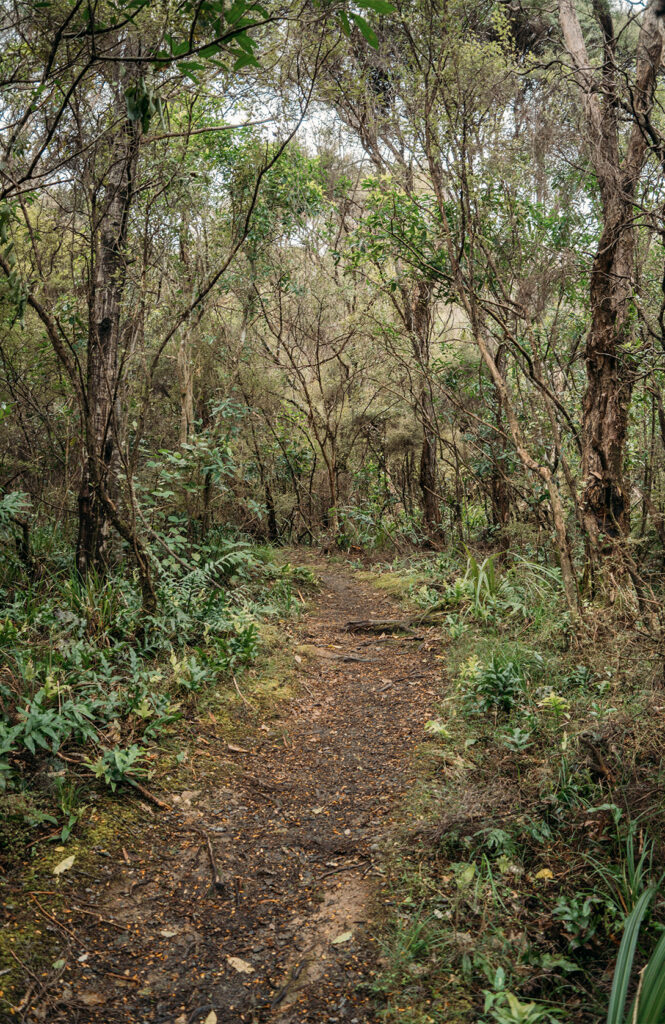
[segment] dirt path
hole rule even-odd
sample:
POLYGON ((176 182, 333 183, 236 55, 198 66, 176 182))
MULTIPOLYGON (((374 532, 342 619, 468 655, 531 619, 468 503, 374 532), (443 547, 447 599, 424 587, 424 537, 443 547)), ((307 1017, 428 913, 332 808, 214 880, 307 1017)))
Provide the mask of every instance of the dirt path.
POLYGON ((296 666, 302 682, 301 697, 279 707, 280 719, 268 719, 243 746, 247 753, 228 748, 210 734, 201 737, 197 754, 207 765, 199 790, 180 795, 171 812, 146 813, 145 825, 123 840, 126 857, 99 850, 99 871, 63 876, 64 904, 68 907, 62 957, 69 961, 58 987, 25 1020, 85 1024, 182 1024, 262 1022, 285 1024, 363 1024, 374 1020, 371 984, 378 954, 367 927, 372 899, 379 887, 380 845, 413 771, 413 748, 421 739, 440 675, 436 632, 419 629, 417 637, 391 638, 350 634, 343 626, 349 619, 401 615, 396 603, 341 568, 322 571, 323 587, 312 612, 295 626, 296 666), (214 852, 221 885, 213 887, 208 841, 214 852))

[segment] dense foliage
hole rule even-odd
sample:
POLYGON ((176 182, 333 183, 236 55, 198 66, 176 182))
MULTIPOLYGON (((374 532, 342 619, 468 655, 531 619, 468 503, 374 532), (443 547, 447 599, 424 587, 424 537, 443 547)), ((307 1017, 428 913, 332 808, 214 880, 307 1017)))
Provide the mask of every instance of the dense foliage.
MULTIPOLYGON (((10 819, 69 835, 79 819, 70 769, 115 788, 144 782, 155 748, 206 689, 230 682, 259 652, 258 622, 297 611, 309 572, 278 564, 268 545, 295 544, 405 558, 422 548, 433 554, 410 600, 441 612, 446 638, 482 649, 460 665, 452 725, 434 719, 429 730, 438 742, 498 745, 510 767, 541 741, 556 752, 557 776, 538 822, 508 815, 503 825, 451 836, 460 909, 478 869, 473 911, 490 890, 507 913, 500 875, 536 866, 538 844, 579 827, 580 814, 615 813, 595 778, 568 757, 566 722, 581 691, 580 737, 594 715, 602 734, 606 677, 594 664, 560 665, 602 628, 628 639, 649 682, 662 677, 665 520, 665 323, 662 180, 665 145, 662 75, 664 34, 661 5, 559 0, 557 5, 421 0, 286 3, 17 0, 0 14, 0 547, 0 778, 10 819), (490 643, 509 629, 534 636, 544 650, 490 643)), ((538 963, 546 978, 574 975, 580 948, 595 967, 628 918, 622 958, 628 978, 640 924, 652 911, 660 849, 642 840, 639 885, 624 899, 608 875, 603 893, 562 896, 555 913, 569 948, 538 963)), ((484 1019, 502 1022, 556 1020, 556 1008, 520 1001, 507 985, 512 965, 480 948, 460 959, 462 974, 485 971, 484 1019)), ((618 808, 610 856, 636 874, 635 825, 618 808)), ((627 990, 618 980, 610 1020, 621 1021, 627 990)), ((434 924, 429 910, 412 942, 425 942, 434 924)), ((521 892, 526 933, 537 925, 521 892)))

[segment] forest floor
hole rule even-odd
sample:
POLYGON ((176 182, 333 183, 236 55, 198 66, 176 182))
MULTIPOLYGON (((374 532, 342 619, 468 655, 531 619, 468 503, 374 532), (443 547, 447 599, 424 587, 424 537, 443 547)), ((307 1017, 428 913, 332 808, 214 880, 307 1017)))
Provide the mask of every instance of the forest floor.
POLYGON ((403 635, 350 632, 345 625, 353 619, 405 617, 397 601, 346 566, 314 566, 323 585, 302 619, 284 624, 280 642, 289 650, 292 697, 258 708, 249 690, 240 695, 243 724, 231 741, 212 713, 196 724, 187 762, 177 774, 178 793, 159 792, 156 779, 149 785, 169 809, 133 802, 130 814, 117 803, 101 810, 104 825, 67 871, 54 878, 53 869, 72 849, 49 850, 39 870, 2 884, 12 892, 3 926, 26 930, 26 906, 36 946, 46 938, 49 951, 58 950, 51 969, 34 966, 24 941, 13 956, 26 975, 27 990, 10 1020, 71 1024, 278 1022, 282 1024, 363 1024, 376 1019, 372 989, 381 958, 373 924, 385 899, 383 844, 395 821, 405 814, 400 801, 416 779, 415 751, 440 690, 442 672, 440 630, 419 627, 403 635))

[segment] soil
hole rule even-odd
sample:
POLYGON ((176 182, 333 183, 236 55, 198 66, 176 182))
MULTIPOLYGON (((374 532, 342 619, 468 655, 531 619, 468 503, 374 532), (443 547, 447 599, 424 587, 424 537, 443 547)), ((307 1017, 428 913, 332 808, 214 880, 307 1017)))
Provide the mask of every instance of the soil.
POLYGON ((441 671, 439 631, 418 628, 404 635, 351 634, 344 626, 351 619, 405 617, 395 600, 358 580, 350 569, 329 566, 320 571, 323 586, 310 613, 290 628, 299 696, 276 707, 259 725, 250 700, 245 708, 249 728, 242 742, 231 744, 215 734, 214 722, 202 723, 196 751, 191 755, 190 788, 177 794, 158 794, 173 810, 143 807, 143 820, 121 825, 114 842, 94 853, 94 864, 62 874, 56 901, 47 892, 35 897, 38 923, 58 935, 64 964, 46 986, 33 975, 18 1019, 26 1022, 212 1024, 273 1022, 277 1024, 363 1024, 376 1020, 379 1009, 371 987, 379 965, 379 949, 373 933, 385 893, 381 851, 385 838, 403 812, 400 801, 416 776, 415 750, 439 689, 441 671))

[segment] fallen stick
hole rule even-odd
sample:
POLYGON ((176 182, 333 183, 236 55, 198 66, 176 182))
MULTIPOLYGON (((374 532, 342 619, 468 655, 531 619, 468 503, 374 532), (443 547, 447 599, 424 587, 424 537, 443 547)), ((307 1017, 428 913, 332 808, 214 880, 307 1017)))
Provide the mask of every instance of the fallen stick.
POLYGON ((392 680, 393 683, 398 683, 406 681, 412 682, 423 679, 428 677, 425 674, 421 673, 420 674, 403 676, 396 679, 392 680))
MULTIPOLYGON (((147 800, 164 810, 171 811, 172 807, 153 794, 138 782, 133 776, 126 774, 123 778, 130 784, 147 800)), ((86 768, 88 767, 85 763, 66 756, 56 750, 56 756, 65 762, 86 768)))
POLYGON ((161 809, 168 811, 172 811, 173 809, 170 805, 153 794, 137 781, 134 777, 125 774, 125 780, 129 783, 147 800, 161 809))
POLYGON ((433 625, 442 622, 442 614, 438 610, 438 606, 407 619, 365 619, 351 620, 344 625, 348 632, 392 632, 396 631, 408 633, 413 631, 412 626, 433 625))
POLYGON ((76 941, 78 940, 77 935, 60 922, 48 912, 33 895, 31 898, 41 914, 46 918, 76 941))
POLYGON ((359 619, 348 621, 345 625, 346 630, 352 632, 389 632, 397 630, 411 632, 411 620, 381 619, 359 619))
POLYGON ((240 689, 235 676, 233 674, 232 678, 235 689, 239 696, 243 702, 250 710, 254 711, 255 709, 248 699, 246 699, 240 689))
POLYGON ((359 861, 351 864, 338 866, 320 875, 318 879, 323 879, 328 877, 337 873, 348 871, 362 866, 363 861, 359 861))
POLYGON ((303 969, 307 965, 311 958, 306 957, 291 970, 285 984, 281 987, 273 998, 270 1005, 271 1009, 276 1008, 284 999, 287 995, 292 984, 297 980, 303 969))
POLYGON ((103 917, 99 914, 77 906, 72 905, 71 910, 75 912, 93 917, 99 922, 113 927, 119 930, 128 931, 132 931, 131 925, 126 925, 103 917))
POLYGON ((217 863, 211 841, 209 836, 205 833, 205 838, 210 862, 213 874, 213 878, 214 886, 219 892, 223 892, 226 888, 224 883, 219 874, 217 863))
POLYGON ((415 635, 403 635, 398 637, 394 636, 380 636, 371 638, 360 643, 360 647, 367 647, 367 646, 395 641, 400 642, 407 642, 422 641, 426 638, 422 635, 415 635))

